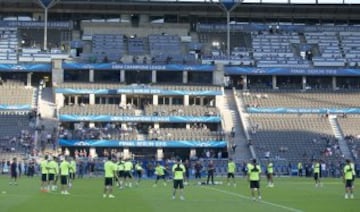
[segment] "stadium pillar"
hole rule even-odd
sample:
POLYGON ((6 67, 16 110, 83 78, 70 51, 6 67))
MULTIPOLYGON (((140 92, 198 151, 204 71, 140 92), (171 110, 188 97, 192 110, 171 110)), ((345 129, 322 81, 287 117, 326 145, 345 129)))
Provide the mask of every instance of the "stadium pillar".
POLYGON ((56 93, 55 96, 55 102, 57 106, 57 108, 60 108, 64 106, 64 99, 65 99, 63 94, 59 93, 56 93))
POLYGON ((126 105, 126 94, 121 94, 121 99, 120 102, 121 100, 121 105, 126 105))
POLYGON ((191 128, 190 123, 187 123, 186 125, 186 129, 190 129, 191 128))
POLYGON ((125 159, 130 158, 131 154, 130 153, 129 148, 124 148, 123 151, 123 155, 125 159))
POLYGON ((125 70, 120 70, 120 81, 121 83, 125 83, 125 70))
POLYGON ((90 105, 94 105, 95 103, 95 94, 89 94, 89 103, 90 105))
POLYGON ((189 95, 184 95, 184 106, 188 106, 189 104, 189 95))
POLYGON ((28 72, 30 73, 27 73, 27 81, 26 85, 29 87, 31 87, 31 82, 32 72, 28 72))
POLYGON ((187 84, 188 82, 188 71, 185 71, 184 69, 183 74, 183 80, 182 80, 184 84, 187 84))
POLYGON ((337 89, 337 80, 335 76, 333 76, 332 79, 332 89, 335 90, 337 89))
POLYGON ((44 42, 43 46, 44 44, 43 48, 46 52, 47 49, 47 40, 48 28, 47 24, 48 26, 48 7, 45 7, 44 10, 44 42))
POLYGON ((95 127, 95 123, 94 122, 90 122, 89 124, 89 128, 94 128, 95 127))
POLYGON ((242 77, 243 81, 243 90, 247 90, 248 88, 248 84, 247 75, 243 75, 242 77))
POLYGON ((157 79, 156 74, 157 74, 156 70, 152 70, 152 83, 156 83, 157 81, 157 79))
POLYGON ((164 156, 163 149, 162 148, 158 148, 157 150, 156 159, 158 160, 162 160, 164 156))
POLYGON ((274 74, 272 77, 272 89, 277 89, 277 78, 274 74))
POLYGON ((155 105, 158 105, 158 95, 153 95, 153 103, 151 104, 155 105))
POLYGON ((306 76, 302 76, 302 89, 305 90, 307 85, 307 80, 306 76))
POLYGON ((192 158, 196 158, 196 149, 190 149, 190 156, 189 154, 190 158, 189 156, 190 160, 192 158))
POLYGON ((91 69, 89 71, 89 82, 92 82, 90 83, 94 82, 94 71, 95 70, 91 69))
POLYGON ((160 128, 159 123, 154 123, 154 129, 159 129, 160 128))

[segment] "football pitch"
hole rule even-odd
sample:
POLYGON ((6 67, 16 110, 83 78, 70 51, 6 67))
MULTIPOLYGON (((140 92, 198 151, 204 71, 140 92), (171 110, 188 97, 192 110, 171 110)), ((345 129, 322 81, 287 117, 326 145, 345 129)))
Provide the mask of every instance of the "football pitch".
POLYGON ((32 178, 24 177, 20 178, 17 185, 9 185, 9 177, 1 176, 0 181, 0 212, 20 212, 24 211, 33 212, 109 212, 117 211, 124 212, 191 212, 195 211, 202 212, 254 211, 279 212, 324 211, 345 212, 360 211, 360 194, 355 191, 355 199, 344 199, 344 185, 341 179, 323 179, 323 187, 315 188, 312 178, 289 178, 285 177, 275 178, 275 188, 266 188, 266 180, 261 181, 262 201, 254 201, 250 198, 249 183, 243 178, 238 178, 236 187, 227 185, 224 178, 217 178, 216 181, 223 181, 223 185, 196 185, 195 180, 191 180, 189 185, 185 187, 185 200, 183 201, 178 198, 171 200, 172 182, 167 183, 165 187, 160 180, 157 187, 153 187, 153 180, 144 180, 137 186, 121 190, 117 188, 114 191, 115 199, 103 198, 103 178, 92 178, 76 179, 70 191, 71 195, 61 195, 59 191, 44 193, 40 192, 40 177, 32 178))

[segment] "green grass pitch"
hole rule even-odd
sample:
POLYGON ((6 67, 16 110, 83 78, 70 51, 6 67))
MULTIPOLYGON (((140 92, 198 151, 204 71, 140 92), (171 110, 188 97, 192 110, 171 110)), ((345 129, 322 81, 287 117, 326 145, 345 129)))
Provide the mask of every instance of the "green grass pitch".
MULTIPOLYGON (((185 186, 185 201, 178 199, 171 200, 172 185, 171 181, 164 187, 160 181, 158 187, 153 187, 153 180, 143 180, 139 186, 134 186, 123 190, 115 189, 114 193, 116 199, 102 198, 103 178, 91 178, 77 179, 74 183, 69 196, 60 195, 60 191, 47 193, 40 192, 40 177, 30 179, 26 177, 20 178, 17 186, 9 184, 9 177, 0 177, 0 212, 20 212, 24 211, 33 212, 110 212, 114 211, 125 212, 183 212, 204 211, 208 212, 249 211, 284 212, 289 211, 298 212, 302 211, 327 212, 360 212, 360 195, 355 192, 355 199, 344 200, 344 185, 341 179, 323 179, 323 187, 315 188, 312 178, 275 178, 275 188, 267 188, 265 180, 261 181, 262 201, 251 200, 247 181, 243 178, 237 178, 237 186, 233 187, 226 184, 211 186, 203 186, 195 185, 195 180, 191 181, 189 186, 185 186)), ((222 178, 217 178, 218 181, 226 181, 222 178)))

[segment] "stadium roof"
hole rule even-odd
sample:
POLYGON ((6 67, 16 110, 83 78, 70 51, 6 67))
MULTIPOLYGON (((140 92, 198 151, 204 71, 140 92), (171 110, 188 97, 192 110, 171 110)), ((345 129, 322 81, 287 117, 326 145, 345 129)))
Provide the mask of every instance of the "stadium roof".
MULTIPOLYGON (((183 17, 195 16, 200 18, 225 17, 224 11, 219 7, 220 1, 224 1, 231 4, 233 0, 54 0, 58 2, 51 8, 50 13, 67 14, 99 14, 97 15, 110 14, 118 15, 123 14, 148 14, 154 16, 175 15, 183 17)), ((232 17, 241 18, 251 21, 258 20, 268 21, 270 20, 274 21, 315 20, 353 21, 360 22, 360 0, 235 0, 239 5, 232 13, 232 17)), ((38 0, 0 0, 0 12, 7 13, 23 13, 43 12, 38 0)))

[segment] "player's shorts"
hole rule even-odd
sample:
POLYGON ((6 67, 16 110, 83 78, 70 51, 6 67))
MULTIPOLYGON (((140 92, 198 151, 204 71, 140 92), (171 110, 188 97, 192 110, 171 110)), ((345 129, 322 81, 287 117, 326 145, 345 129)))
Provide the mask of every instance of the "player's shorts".
POLYGON ((235 178, 234 173, 228 173, 227 176, 227 178, 234 178, 234 176, 235 178))
POLYGON ((131 171, 126 171, 125 170, 124 175, 125 180, 126 178, 130 178, 131 180, 132 176, 130 172, 131 171))
POLYGON ((119 178, 124 177, 124 171, 118 171, 118 177, 121 177, 119 178))
POLYGON ((69 173, 69 178, 74 180, 75 178, 75 173, 69 173))
POLYGON ((267 178, 271 178, 273 175, 273 173, 267 173, 266 176, 267 174, 267 178))
POLYGON ((61 185, 67 185, 68 183, 68 176, 64 175, 61 175, 60 180, 61 185))
POLYGON ((156 180, 164 179, 165 181, 165 175, 157 175, 156 180))
POLYGON ((353 187, 353 180, 346 180, 345 183, 345 188, 349 188, 353 187))
POLYGON ((252 189, 256 188, 259 189, 260 188, 260 184, 259 181, 250 181, 250 188, 252 189))
POLYGON ((104 181, 105 186, 112 186, 113 184, 113 178, 109 177, 111 178, 106 177, 105 179, 105 183, 104 181))
POLYGON ((314 180, 318 180, 319 178, 319 173, 314 173, 314 180))
POLYGON ((18 174, 17 176, 17 172, 12 172, 11 174, 11 178, 17 178, 18 174))
POLYGON ((138 178, 142 178, 142 171, 140 170, 141 171, 136 171, 138 178))
POLYGON ((47 176, 49 175, 45 174, 42 174, 41 177, 41 181, 43 182, 47 182, 47 176))
POLYGON ((55 177, 55 174, 49 174, 48 177, 49 181, 54 181, 55 177))
POLYGON ((183 180, 175 180, 174 179, 173 184, 174 189, 179 189, 177 188, 183 189, 184 187, 184 185, 183 180))

